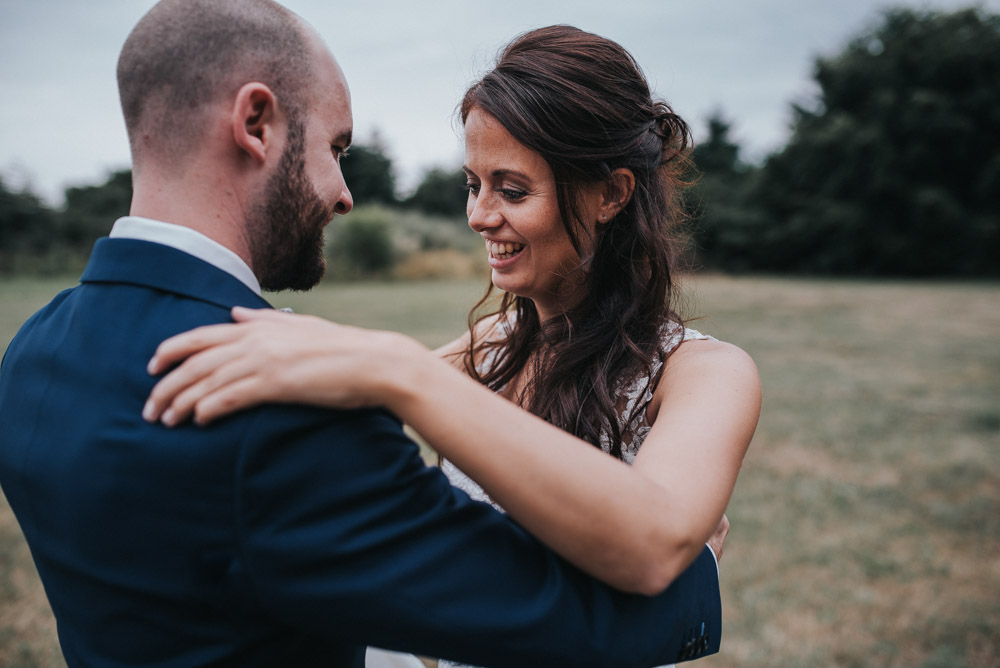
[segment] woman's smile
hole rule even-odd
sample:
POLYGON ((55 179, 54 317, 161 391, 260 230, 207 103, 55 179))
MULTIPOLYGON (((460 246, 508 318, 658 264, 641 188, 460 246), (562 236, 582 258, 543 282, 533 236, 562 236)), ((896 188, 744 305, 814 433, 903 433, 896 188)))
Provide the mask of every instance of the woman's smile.
POLYGON ((511 260, 521 253, 525 246, 517 242, 513 242, 493 241, 486 238, 485 242, 490 258, 490 263, 493 267, 495 262, 502 262, 511 260))

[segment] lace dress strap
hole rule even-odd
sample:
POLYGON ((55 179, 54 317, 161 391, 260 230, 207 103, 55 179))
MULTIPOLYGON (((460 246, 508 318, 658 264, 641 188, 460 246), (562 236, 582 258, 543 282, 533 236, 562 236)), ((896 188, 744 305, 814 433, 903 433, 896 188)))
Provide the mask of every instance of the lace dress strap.
MULTIPOLYGON (((704 334, 697 330, 682 327, 675 323, 670 323, 664 330, 661 342, 661 355, 656 357, 653 361, 650 374, 642 374, 633 380, 622 385, 618 390, 617 416, 619 429, 622 435, 621 451, 623 461, 631 464, 650 429, 647 414, 647 408, 653 398, 655 390, 654 381, 660 377, 664 358, 683 342, 690 340, 716 340, 712 336, 704 334)), ((600 445, 605 452, 612 452, 611 433, 605 432, 600 435, 600 445)))

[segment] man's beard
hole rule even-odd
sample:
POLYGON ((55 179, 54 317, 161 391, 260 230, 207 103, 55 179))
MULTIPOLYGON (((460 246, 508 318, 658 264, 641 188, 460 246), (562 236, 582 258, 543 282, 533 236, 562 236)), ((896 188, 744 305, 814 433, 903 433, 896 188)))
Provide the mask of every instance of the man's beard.
POLYGON ((312 288, 322 279, 326 269, 324 253, 324 227, 334 217, 335 205, 323 201, 305 175, 304 129, 302 123, 292 119, 289 124, 287 144, 275 172, 269 180, 263 197, 251 209, 248 222, 249 248, 254 271, 263 289, 269 291, 293 290, 302 291, 312 288))

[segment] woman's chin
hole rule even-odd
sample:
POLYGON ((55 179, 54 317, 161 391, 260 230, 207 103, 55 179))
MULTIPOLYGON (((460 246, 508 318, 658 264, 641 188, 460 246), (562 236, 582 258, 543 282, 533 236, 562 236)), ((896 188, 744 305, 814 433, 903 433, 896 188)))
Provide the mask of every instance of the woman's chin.
POLYGON ((518 284, 514 281, 512 281, 510 276, 504 275, 496 270, 492 270, 491 280, 495 288, 502 291, 512 293, 518 296, 522 296, 518 289, 518 284))

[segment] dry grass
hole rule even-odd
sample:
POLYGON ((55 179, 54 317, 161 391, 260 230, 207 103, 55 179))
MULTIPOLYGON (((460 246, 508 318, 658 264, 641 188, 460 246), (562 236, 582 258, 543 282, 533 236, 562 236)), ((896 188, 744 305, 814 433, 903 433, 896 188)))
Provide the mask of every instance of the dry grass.
POLYGON ((747 349, 758 363, 765 391, 764 413, 729 511, 733 527, 723 567, 726 618, 724 652, 704 662, 709 666, 994 666, 1000 664, 1000 372, 1000 290, 997 285, 797 281, 709 278, 696 282, 697 305, 713 316, 700 326, 747 349))
MULTIPOLYGON (((764 414, 729 510, 733 526, 722 566, 725 628, 722 654, 702 661, 703 666, 968 666, 972 668, 1000 665, 1000 286, 995 284, 814 281, 704 277, 690 281, 686 313, 708 315, 691 325, 744 347, 758 362, 765 390, 764 414)), ((272 303, 366 326, 401 329, 434 346, 462 330, 467 307, 483 292, 481 282, 328 285, 313 294, 279 296, 272 303)), ((0 507, 0 666, 57 666, 53 625, 24 544, 5 504, 0 507)), ((54 283, 19 281, 0 284, 0 345, 5 345, 18 324, 57 289, 54 283)))

